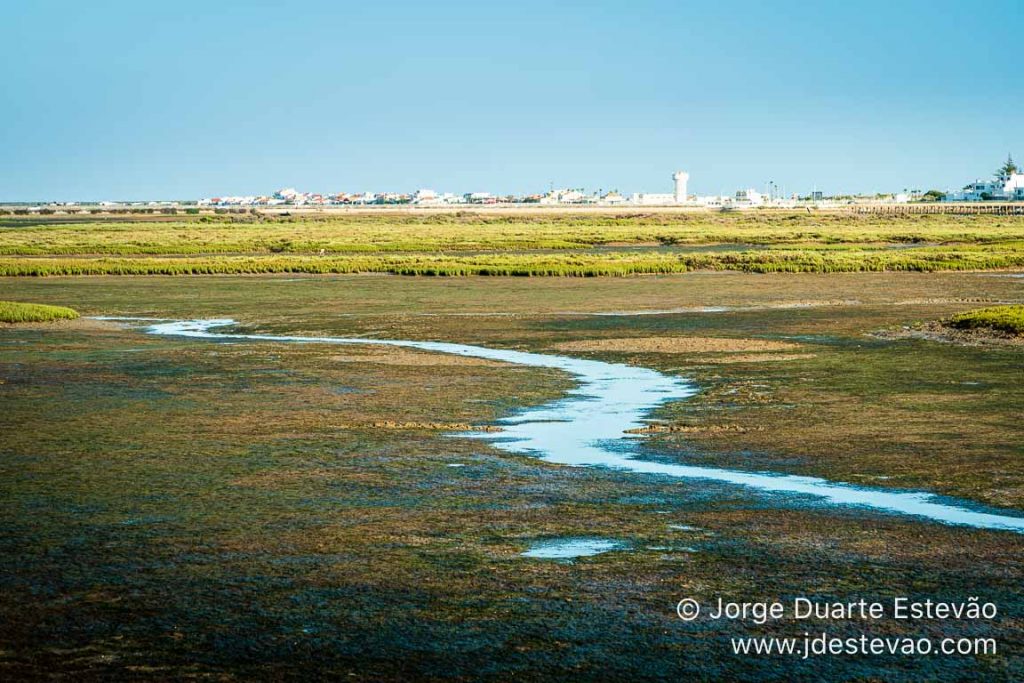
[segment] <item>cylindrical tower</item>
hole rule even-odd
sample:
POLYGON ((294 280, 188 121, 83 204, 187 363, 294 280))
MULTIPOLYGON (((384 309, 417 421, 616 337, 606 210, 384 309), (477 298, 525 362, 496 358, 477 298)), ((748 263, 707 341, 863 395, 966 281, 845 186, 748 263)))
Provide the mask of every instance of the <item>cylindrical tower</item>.
POLYGON ((681 204, 687 202, 687 185, 689 177, 688 173, 682 171, 678 171, 673 174, 674 188, 674 196, 675 202, 681 204))

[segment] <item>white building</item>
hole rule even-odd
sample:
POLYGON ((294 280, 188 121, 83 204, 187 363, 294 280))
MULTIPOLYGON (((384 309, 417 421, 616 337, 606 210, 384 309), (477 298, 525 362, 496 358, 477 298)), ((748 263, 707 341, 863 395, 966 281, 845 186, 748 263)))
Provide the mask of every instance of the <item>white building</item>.
POLYGON ((426 189, 419 189, 414 194, 411 201, 416 204, 435 204, 440 202, 437 194, 434 190, 426 189))
POLYGON ((766 199, 765 195, 753 189, 743 189, 736 192, 732 202, 735 207, 746 208, 761 206, 765 205, 766 199))
POLYGON ((683 171, 677 171, 673 174, 674 188, 674 199, 675 203, 680 204, 686 203, 688 198, 687 191, 687 185, 689 177, 689 174, 683 171))
POLYGON ((659 205, 672 205, 676 204, 676 195, 673 193, 633 193, 632 198, 632 203, 640 205, 654 206, 659 205))
POLYGON ((688 203, 689 199, 687 192, 687 186, 690 175, 684 171, 675 171, 672 176, 674 191, 671 193, 633 193, 631 200, 633 204, 651 206, 680 205, 688 203))
POLYGON ((624 204, 628 201, 627 198, 622 195, 617 191, 610 191, 600 198, 600 203, 608 205, 619 205, 624 204))
POLYGON ((697 196, 695 199, 695 203, 699 206, 710 208, 721 208, 731 203, 732 198, 728 196, 708 195, 704 196, 697 196))
POLYGON ((299 195, 298 191, 294 188, 283 188, 274 193, 274 198, 286 201, 294 201, 299 195))
POLYGON ((960 191, 947 193, 945 201, 1024 201, 1024 175, 1010 157, 992 180, 977 180, 967 185, 960 191))
POLYGON ((634 193, 631 202, 642 206, 677 206, 689 203, 690 197, 686 193, 686 184, 690 179, 690 174, 685 171, 677 171, 672 174, 673 191, 669 193, 634 193))
POLYGON ((585 200, 586 196, 581 190, 565 188, 565 189, 552 190, 547 193, 540 199, 539 203, 547 205, 562 204, 572 204, 581 203, 585 200))

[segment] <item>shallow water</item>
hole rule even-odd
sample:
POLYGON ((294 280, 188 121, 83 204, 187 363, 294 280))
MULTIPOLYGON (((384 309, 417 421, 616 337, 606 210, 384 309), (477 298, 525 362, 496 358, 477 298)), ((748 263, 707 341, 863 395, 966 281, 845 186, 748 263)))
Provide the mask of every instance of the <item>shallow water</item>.
POLYGON ((234 325, 233 319, 164 322, 147 327, 147 333, 208 339, 337 344, 367 344, 396 346, 503 361, 521 365, 559 369, 575 376, 580 384, 564 398, 535 408, 523 409, 513 416, 499 421, 505 430, 499 433, 473 432, 459 436, 482 439, 507 452, 533 455, 550 462, 573 466, 597 466, 646 474, 722 482, 768 492, 812 496, 830 504, 861 507, 926 518, 943 523, 1024 532, 1024 517, 981 510, 979 506, 926 493, 874 489, 833 482, 814 477, 751 472, 649 461, 638 458, 635 446, 639 437, 623 433, 639 426, 652 409, 667 401, 685 399, 698 391, 692 383, 645 368, 553 355, 439 342, 244 334, 210 331, 214 328, 234 325))
POLYGON ((528 550, 520 554, 524 557, 542 559, 571 559, 579 557, 592 556, 610 551, 625 548, 624 544, 620 542, 606 539, 570 538, 537 542, 528 550))

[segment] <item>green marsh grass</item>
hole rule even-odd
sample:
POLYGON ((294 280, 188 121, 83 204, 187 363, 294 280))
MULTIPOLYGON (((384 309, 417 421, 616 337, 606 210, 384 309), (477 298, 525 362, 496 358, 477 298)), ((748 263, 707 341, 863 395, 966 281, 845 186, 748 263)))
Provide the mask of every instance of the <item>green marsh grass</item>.
POLYGON ((0 301, 0 323, 29 323, 76 319, 80 316, 75 310, 60 306, 4 301, 0 301))
POLYGON ((1024 335, 1024 305, 1002 305, 974 310, 952 316, 949 321, 952 326, 959 329, 988 329, 1018 335, 1024 335))
POLYGON ((580 277, 681 273, 696 270, 729 270, 758 273, 812 273, 901 271, 922 272, 1024 268, 1024 250, 924 247, 898 250, 830 249, 765 250, 734 252, 619 252, 501 253, 462 255, 440 254, 364 254, 320 256, 290 255, 163 257, 118 257, 0 258, 0 276, 139 275, 191 275, 291 273, 328 274, 381 273, 427 276, 557 276, 580 277))
POLYGON ((202 218, 167 221, 104 221, 69 223, 0 219, 0 275, 21 276, 130 274, 161 275, 289 273, 386 273, 406 275, 603 276, 680 273, 698 269, 755 272, 816 272, 986 270, 1024 267, 1024 217, 930 215, 885 217, 841 213, 645 214, 484 214, 465 212, 417 215, 387 212, 324 217, 274 218, 259 216, 202 218))
POLYGON ((47 223, 0 219, 0 256, 265 254, 276 253, 372 253, 376 252, 501 251, 532 249, 584 249, 604 246, 744 244, 775 245, 936 245, 991 244, 1024 240, 1024 217, 927 215, 886 217, 837 213, 809 214, 790 212, 727 214, 706 213, 593 215, 561 212, 547 215, 454 213, 417 215, 382 213, 323 217, 281 218, 251 217, 159 221, 47 223))

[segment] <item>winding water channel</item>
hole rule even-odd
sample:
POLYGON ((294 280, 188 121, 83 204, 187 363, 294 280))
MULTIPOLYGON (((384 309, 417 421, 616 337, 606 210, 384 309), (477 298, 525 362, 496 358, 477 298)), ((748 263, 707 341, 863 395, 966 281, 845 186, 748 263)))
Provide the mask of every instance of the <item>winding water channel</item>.
POLYGON ((714 481, 775 493, 813 496, 829 504, 861 507, 926 518, 943 523, 1024 532, 1024 517, 981 510, 979 506, 923 492, 891 491, 855 486, 812 477, 752 472, 650 461, 637 457, 636 437, 625 434, 626 430, 643 426, 642 420, 661 403, 688 398, 698 391, 692 383, 649 369, 599 361, 451 343, 335 337, 285 336, 212 331, 235 324, 231 319, 159 322, 145 328, 149 334, 223 340, 247 340, 285 343, 364 344, 395 346, 502 361, 519 365, 558 369, 575 376, 579 385, 560 400, 520 411, 515 416, 499 421, 505 430, 499 433, 473 433, 462 436, 489 440, 494 447, 508 452, 533 455, 555 464, 604 467, 644 474, 714 481))

